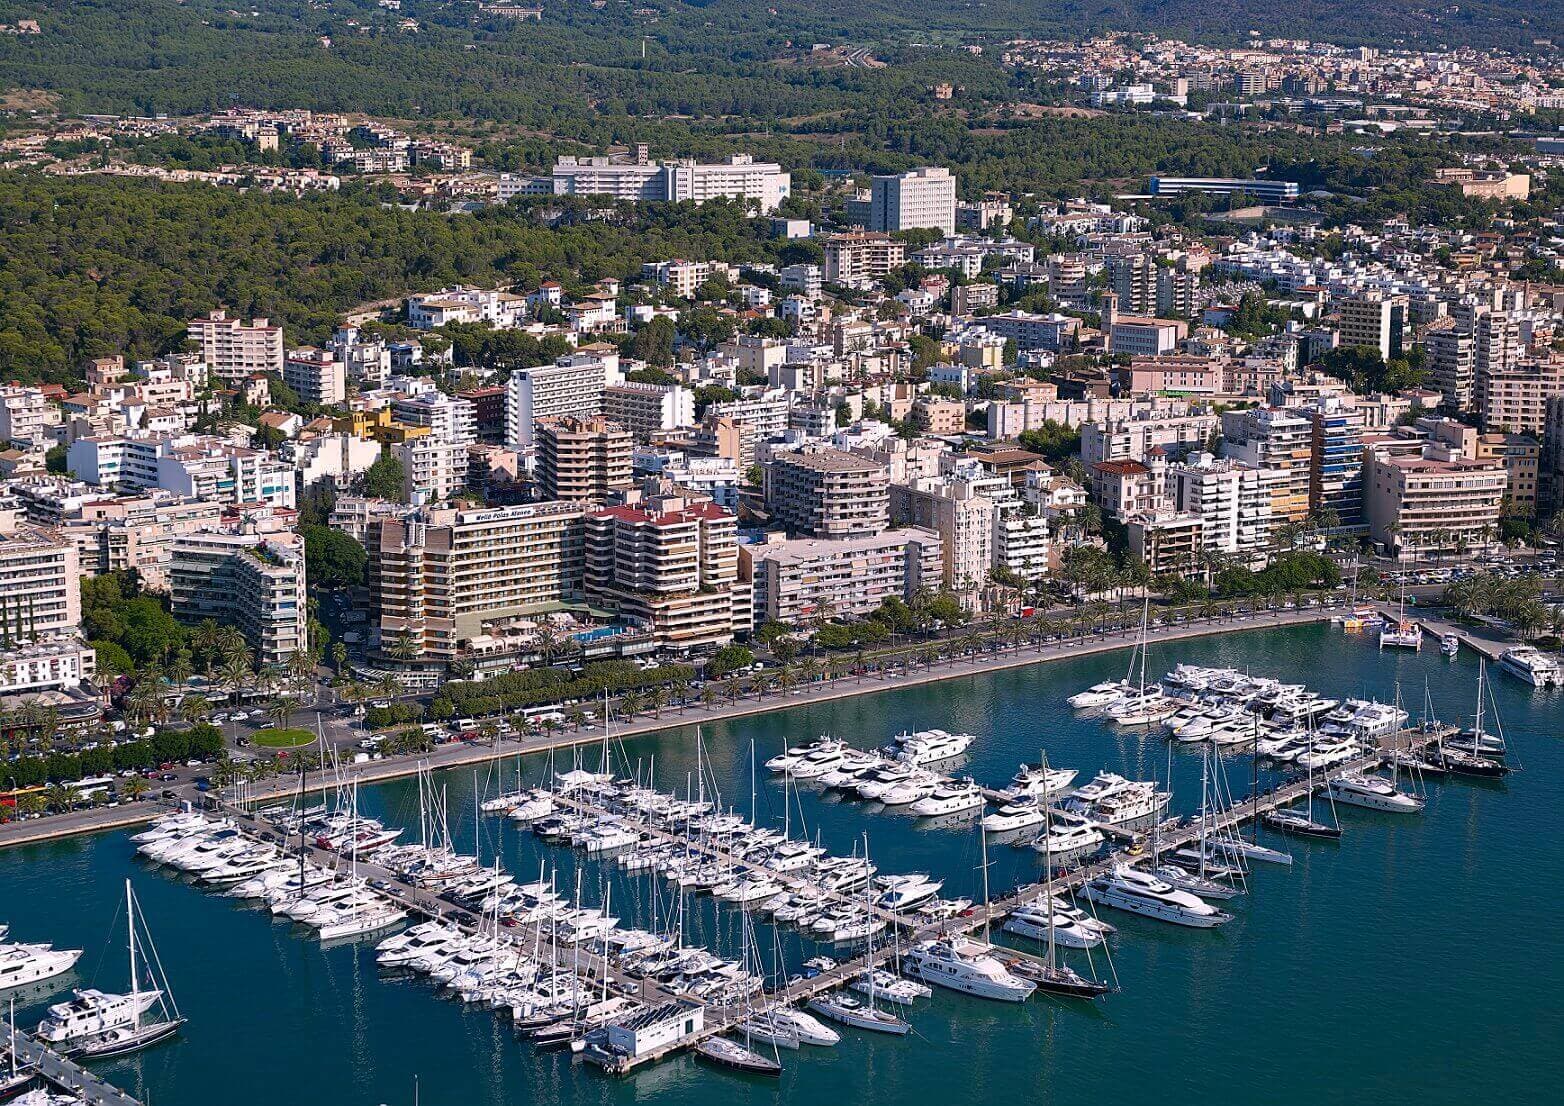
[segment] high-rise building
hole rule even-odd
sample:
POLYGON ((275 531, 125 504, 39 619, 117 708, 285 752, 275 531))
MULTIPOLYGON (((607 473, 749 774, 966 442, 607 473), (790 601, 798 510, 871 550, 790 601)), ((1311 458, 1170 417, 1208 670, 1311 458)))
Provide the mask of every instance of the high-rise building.
POLYGON ((877 534, 887 526, 889 495, 889 473, 884 465, 839 450, 814 448, 778 457, 768 465, 765 478, 766 498, 774 521, 790 533, 822 538, 840 538, 877 534))
POLYGON ((1296 414, 1270 406, 1222 413, 1223 455, 1260 469, 1280 470, 1284 475, 1274 479, 1272 504, 1273 524, 1304 521, 1309 512, 1313 447, 1311 422, 1296 414))
POLYGON ((1326 510, 1334 511, 1339 527, 1359 527, 1363 521, 1363 440, 1364 418, 1360 411, 1343 403, 1339 395, 1322 396, 1301 411, 1311 422, 1310 510, 1317 515, 1326 510))
POLYGON ((1202 549, 1238 557, 1252 563, 1263 563, 1271 538, 1271 492, 1256 467, 1201 452, 1185 462, 1167 467, 1165 501, 1168 511, 1200 519, 1202 549))
POLYGON ((581 590, 583 566, 583 506, 573 503, 552 502, 470 511, 427 509, 406 517, 382 516, 366 542, 370 557, 370 586, 381 651, 404 658, 451 662, 490 628, 576 597, 581 590))
POLYGON ((1472 410, 1475 405, 1475 342, 1472 335, 1457 328, 1449 327, 1428 333, 1425 343, 1427 354, 1427 385, 1442 392, 1447 407, 1457 410, 1472 410))
POLYGON ((1515 362, 1507 367, 1480 371, 1477 376, 1478 408, 1484 429, 1497 432, 1520 433, 1541 437, 1546 423, 1546 404, 1549 396, 1564 393, 1564 364, 1553 359, 1515 362))
POLYGON ((75 633, 80 620, 79 561, 75 545, 52 530, 29 525, 18 525, 11 529, 0 529, 0 647, 8 647, 22 641, 33 641, 54 633, 75 633))
POLYGON ((923 167, 899 174, 876 176, 872 180, 869 230, 888 233, 912 229, 938 229, 948 236, 956 234, 956 182, 949 169, 941 167, 923 167))
POLYGON ((1385 361, 1402 357, 1404 332, 1407 318, 1407 305, 1404 297, 1385 296, 1378 293, 1368 293, 1343 300, 1338 307, 1341 346, 1366 346, 1376 348, 1385 361))
POLYGON ((693 392, 681 385, 628 381, 605 388, 603 413, 605 417, 626 427, 635 435, 692 426, 695 422, 695 408, 693 392))
POLYGON ((632 463, 633 437, 628 428, 600 416, 588 418, 566 417, 539 420, 537 424, 537 476, 544 499, 598 504, 632 485, 632 463))
POLYGON ((1157 310, 1158 294, 1158 268, 1150 255, 1139 252, 1124 254, 1115 254, 1108 257, 1106 263, 1109 286, 1116 295, 1118 309, 1132 315, 1150 316, 1157 310))
POLYGON ((399 424, 428 431, 411 436, 392 446, 392 452, 404 469, 404 500, 413 503, 435 502, 448 498, 467 485, 468 447, 476 441, 476 410, 471 402, 432 391, 412 396, 398 396, 391 403, 392 418, 399 424))
POLYGON ((291 532, 261 534, 218 532, 181 534, 173 543, 169 574, 172 613, 183 621, 196 624, 209 619, 239 627, 263 667, 285 666, 295 652, 308 649, 307 584, 303 540, 291 532))
POLYGON ((538 419, 571 415, 590 416, 603 413, 603 393, 609 385, 622 382, 617 353, 575 353, 561 358, 553 364, 513 371, 507 385, 505 445, 530 454, 534 444, 534 427, 538 419))
POLYGON ((837 618, 859 617, 875 610, 887 598, 909 599, 920 589, 938 589, 943 578, 940 535, 922 528, 910 527, 868 536, 837 539, 802 538, 787 540, 775 534, 762 544, 740 546, 741 563, 754 584, 754 616, 757 624, 771 619, 797 625, 824 611, 837 618))
POLYGON ((824 247, 825 259, 823 278, 828 283, 850 285, 884 276, 906 263, 906 244, 885 234, 865 232, 850 232, 827 237, 824 247))
POLYGON ((1440 552, 1468 551, 1482 548, 1495 540, 1508 478, 1502 461, 1460 458, 1444 460, 1418 456, 1391 456, 1372 450, 1365 465, 1365 507, 1372 539, 1398 556, 1424 557, 1440 552))
POLYGON ((588 601, 600 602, 649 628, 660 647, 683 650, 724 645, 752 625, 750 584, 740 580, 736 516, 708 500, 693 501, 680 497, 655 497, 640 505, 611 507, 589 513, 584 520, 584 590, 588 601))
POLYGON ((207 317, 193 320, 188 325, 187 332, 190 339, 200 344, 203 359, 214 377, 231 384, 257 373, 283 374, 285 362, 282 327, 269 324, 266 318, 255 318, 247 325, 229 318, 223 310, 214 310, 207 317))

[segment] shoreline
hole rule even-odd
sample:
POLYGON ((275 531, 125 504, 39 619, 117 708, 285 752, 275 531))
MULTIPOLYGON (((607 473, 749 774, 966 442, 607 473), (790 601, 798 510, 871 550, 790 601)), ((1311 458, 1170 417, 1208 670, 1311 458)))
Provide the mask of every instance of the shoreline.
MULTIPOLYGON (((1130 630, 1093 638, 1072 639, 1037 646, 1003 647, 999 651, 942 662, 929 669, 894 675, 845 676, 754 699, 742 698, 709 706, 698 703, 666 710, 662 717, 646 716, 616 727, 612 737, 622 740, 686 727, 754 717, 768 713, 994 673, 1134 647, 1139 631, 1130 630)), ((438 770, 477 765, 506 758, 594 744, 602 740, 602 732, 580 732, 532 737, 491 746, 458 742, 415 757, 343 765, 343 778, 366 785, 413 776, 422 765, 438 770)), ((175 808, 167 801, 155 800, 132 812, 123 807, 75 812, 32 822, 12 822, 0 827, 0 850, 143 825, 175 808)), ((1224 620, 1203 620, 1149 629, 1148 644, 1328 621, 1340 608, 1320 607, 1301 610, 1277 610, 1224 620)), ((297 795, 297 780, 285 785, 281 776, 272 785, 252 791, 243 801, 263 804, 297 795)), ((306 781, 305 790, 312 793, 327 787, 326 780, 306 781)), ((191 793, 182 800, 196 801, 200 793, 191 793)))

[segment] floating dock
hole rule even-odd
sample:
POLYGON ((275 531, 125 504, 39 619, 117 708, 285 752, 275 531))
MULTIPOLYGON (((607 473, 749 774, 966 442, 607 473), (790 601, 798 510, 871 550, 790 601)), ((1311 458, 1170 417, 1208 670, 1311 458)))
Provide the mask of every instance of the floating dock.
MULTIPOLYGON (((38 1078, 62 1092, 77 1096, 92 1106, 143 1106, 138 1100, 40 1042, 18 1027, 15 1031, 15 1048, 19 1068, 34 1070, 38 1078)), ((11 1039, 12 1027, 4 1019, 0 1019, 0 1038, 11 1039)))

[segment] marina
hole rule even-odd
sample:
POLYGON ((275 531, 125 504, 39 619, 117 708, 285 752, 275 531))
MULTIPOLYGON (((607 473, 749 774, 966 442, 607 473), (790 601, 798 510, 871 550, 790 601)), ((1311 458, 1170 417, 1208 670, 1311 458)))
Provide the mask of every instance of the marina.
MULTIPOLYGON (((624 1084, 603 1081, 565 1051, 552 1056, 518 1043, 504 1020, 461 1004, 433 1002, 427 988, 376 977, 374 948, 384 934, 343 945, 305 942, 262 917, 174 879, 160 878, 131 872, 166 961, 189 955, 182 945, 217 942, 225 972, 265 1009, 286 1010, 310 1024, 303 1000, 335 1011, 341 1030, 319 1030, 349 1049, 299 1061, 314 1085, 332 1086, 337 1065, 359 1072, 375 1086, 368 1094, 340 1087, 342 1101, 408 1101, 411 1076, 422 1072, 425 1101, 445 1101, 429 1073, 441 1070, 454 1093, 475 1093, 484 1085, 502 1085, 521 1095, 545 1076, 569 1102, 620 1098, 622 1085, 640 1096, 678 1085, 699 1096, 719 1091, 736 1076, 715 1067, 692 1068, 678 1058, 640 1065, 624 1084), (361 1069, 395 1040, 396 1059, 361 1069), (253 979, 256 957, 284 968, 253 979), (419 1039, 408 1038, 399 1026, 419 1026, 419 1039), (197 924, 200 938, 177 936, 197 924), (273 933, 258 949, 254 933, 273 933)), ((1255 942, 1254 971, 1284 971, 1296 944, 1322 955, 1309 927, 1294 932, 1301 916, 1357 920, 1375 910, 1415 910, 1407 888, 1437 877, 1445 858, 1460 854, 1434 842, 1397 859, 1397 878, 1389 888, 1363 884, 1357 873, 1389 835, 1404 853, 1419 840, 1474 830, 1449 824, 1446 809, 1453 803, 1483 807, 1481 825, 1507 823, 1511 804, 1532 804, 1557 791, 1547 768, 1550 749, 1538 745, 1546 692, 1530 692, 1507 678, 1495 687, 1510 744, 1526 770, 1513 784, 1428 782, 1428 810, 1413 821, 1371 811, 1340 812, 1347 838, 1339 845, 1270 837, 1267 844, 1296 853, 1294 867, 1252 864, 1247 894, 1214 905, 1234 919, 1205 933, 1102 908, 1101 916, 1120 931, 1108 939, 1121 989, 1102 1000, 1115 1025, 1141 1048, 1162 1019, 1146 1005, 1189 993, 1190 972, 1230 974, 1237 950, 1255 942), (1351 875, 1352 905, 1337 903, 1331 887, 1351 875), (1293 895, 1315 900, 1301 914, 1293 895), (1396 893, 1380 908, 1374 901, 1393 887, 1396 893)), ((939 728, 977 736, 960 774, 1001 785, 1045 745, 1050 760, 1082 768, 1080 785, 1105 766, 1129 779, 1156 780, 1173 793, 1171 812, 1187 820, 1199 809, 1201 756, 1194 749, 1174 748, 1168 780, 1169 746, 1161 737, 1070 715, 1063 697, 1124 669, 1122 654, 1095 662, 1070 663, 773 716, 750 724, 705 731, 703 767, 724 785, 724 802, 750 815, 752 739, 764 755, 827 733, 848 737, 860 748, 873 748, 900 732, 939 728), (1024 722, 1046 719, 1046 737, 1024 722)), ((993 1002, 941 988, 909 1007, 880 1005, 914 1025, 920 1045, 898 1045, 897 1035, 842 1027, 839 1047, 782 1052, 783 1084, 804 1089, 830 1079, 858 1083, 861 1065, 892 1066, 890 1078, 940 1084, 936 1058, 998 1047, 1019 1049, 1013 1062, 992 1057, 997 1072, 1071 1082, 1061 1049, 1118 1046, 1077 1002, 993 1002), (1040 1031, 1049 1043, 1040 1057, 1035 1042, 1040 1031)), ((887 964, 897 947, 981 931, 981 834, 974 816, 956 825, 937 819, 883 818, 813 788, 787 789, 796 838, 820 842, 830 854, 849 858, 867 833, 873 861, 881 873, 924 873, 945 885, 939 895, 974 903, 969 915, 890 926, 875 938, 875 963, 887 964)), ((456 772, 448 777, 450 833, 465 854, 480 844, 485 866, 497 857, 518 882, 535 880, 541 862, 556 870, 557 891, 572 900, 579 884, 585 903, 621 918, 621 926, 647 926, 649 900, 644 890, 653 876, 621 866, 612 850, 603 855, 541 841, 529 828, 508 819, 477 815, 475 802, 495 789, 456 772)), ((741 957, 740 929, 750 913, 765 961, 780 942, 784 966, 765 975, 799 977, 750 1007, 751 1015, 785 1000, 803 1005, 811 995, 833 993, 867 966, 865 950, 849 946, 836 955, 837 967, 803 979, 802 961, 831 951, 787 923, 775 923, 739 904, 690 895, 685 929, 690 943, 737 962, 741 957)), ((208 1070, 225 1049, 212 1038, 228 1018, 245 1019, 246 1011, 218 1014, 189 969, 167 964, 189 1024, 179 1040, 104 1068, 104 1074, 139 1093, 138 1078, 157 1101, 198 1102, 181 1091, 194 1071, 208 1070)), ((1351 657, 1316 659, 1319 643, 1339 643, 1339 633, 1324 626, 1266 633, 1280 653, 1251 646, 1243 650, 1253 671, 1284 675, 1334 697, 1393 698, 1394 674, 1379 671, 1374 642, 1351 657), (1289 667, 1286 657, 1310 656, 1308 669, 1289 667)), ((1034 850, 989 847, 986 871, 992 887, 989 933, 1001 956, 1020 962, 1041 949, 1036 939, 1001 932, 1009 912, 1038 900, 1043 860, 1034 850)), ((121 834, 0 854, 0 886, 26 885, 20 857, 58 850, 66 866, 86 862, 99 874, 83 882, 107 896, 130 848, 121 834)), ((1477 658, 1447 662, 1425 646, 1421 656, 1397 652, 1392 661, 1408 689, 1420 686, 1422 666, 1452 664, 1462 673, 1437 704, 1439 716, 1457 722, 1470 717, 1477 658)), ((1256 804, 1243 787, 1234 787, 1233 803, 1206 824, 1208 834, 1308 794, 1307 782, 1289 779, 1298 769, 1257 768, 1264 797, 1256 804)), ((46 925, 32 902, 14 911, 7 896, 11 937, 89 949, 87 969, 103 944, 102 936, 62 915, 46 925)), ((694 770, 693 732, 681 741, 635 739, 622 754, 630 766, 656 757, 656 779, 682 794, 694 770)), ((418 825, 412 782, 365 789, 358 799, 366 813, 402 828, 418 825)), ((1158 654, 1158 672, 1180 661, 1230 665, 1243 634, 1158 654)), ((755 824, 781 829, 784 786, 761 770, 755 824)), ((744 1006, 707 1004, 703 1038, 738 1023, 744 1006)), ((1104 858, 1052 881, 1061 896, 1108 872, 1104 858)), ((1218 1019, 1267 1017, 1230 988, 1218 1019)), ((1479 865, 1504 877, 1508 845, 1497 838, 1487 841, 1479 865)), ((453 905, 425 889, 406 888, 416 909, 454 914, 453 905)), ((1241 749, 1223 754, 1234 782, 1247 785, 1252 774, 1241 749)), ((1158 842, 1163 851, 1191 845, 1188 825, 1158 842)), ((649 1010, 680 997, 647 989, 643 994, 649 1010)), ((1150 1064, 1140 1059, 1129 1065, 1131 1081, 1152 1078, 1150 1064)), ((1189 1089, 1210 1086, 1196 1070, 1178 1078, 1189 1089)), ((541 779, 541 757, 524 765, 529 784, 541 779)), ((1084 972, 1083 950, 1060 948, 1084 972)), ((1354 760, 1332 768, 1332 774, 1369 767, 1354 760)), ((516 943, 528 946, 531 934, 517 926, 516 943)), ((1523 1035, 1545 1032, 1536 1025, 1514 1029, 1523 1035)), ((368 861, 362 874, 384 878, 368 861)), ((597 981, 589 954, 585 976, 597 981)))

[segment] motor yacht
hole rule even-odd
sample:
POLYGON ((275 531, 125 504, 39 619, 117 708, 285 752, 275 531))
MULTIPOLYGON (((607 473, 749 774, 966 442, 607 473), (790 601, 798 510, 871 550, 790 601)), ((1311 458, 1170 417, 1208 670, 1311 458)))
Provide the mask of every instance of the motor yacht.
POLYGON ((903 970, 927 983, 980 997, 1009 1002, 1023 1002, 1036 990, 1036 984, 1012 974, 994 955, 994 947, 967 937, 957 936, 914 944, 902 957, 903 970))
POLYGON ((1564 672, 1556 659, 1531 646, 1521 646, 1504 651, 1499 658, 1500 667, 1536 687, 1560 686, 1564 681, 1564 672))
POLYGON ((51 944, 0 944, 0 992, 49 979, 69 971, 81 957, 83 951, 55 949, 51 944))
POLYGON ((1073 709, 1093 709, 1104 707, 1121 699, 1137 689, 1126 680, 1115 680, 1098 683, 1069 697, 1067 701, 1073 709))
POLYGON ((815 741, 787 748, 785 752, 772 757, 765 762, 765 767, 775 773, 790 773, 807 759, 818 753, 828 751, 841 751, 844 747, 843 743, 829 737, 823 736, 815 741))
POLYGON ((937 785, 930 794, 913 802, 910 808, 912 813, 921 817, 936 817, 969 812, 983 808, 986 802, 982 790, 971 780, 955 780, 937 785))
POLYGON ((877 1002, 885 1002, 902 1006, 911 1006, 917 999, 929 997, 933 992, 930 988, 913 980, 901 977, 885 969, 872 969, 861 974, 848 985, 850 989, 871 998, 877 1002))
POLYGON ((1082 895, 1093 902, 1174 924, 1197 928, 1212 928, 1228 921, 1231 916, 1218 910, 1195 895, 1175 888, 1161 878, 1127 865, 1120 864, 1089 882, 1082 890, 1082 895))
POLYGON ((1028 904, 1018 908, 1006 919, 1002 927, 1007 932, 1046 943, 1052 934, 1053 941, 1058 947, 1087 950, 1101 946, 1111 927, 1055 897, 1051 920, 1047 902, 1028 904))
POLYGON ((966 734, 954 734, 938 729, 909 734, 898 735, 892 746, 886 748, 886 754, 903 763, 921 767, 956 759, 965 754, 975 740, 974 736, 966 734))
POLYGON ((1169 793, 1158 791, 1153 783, 1129 780, 1112 772, 1100 772, 1094 779, 1066 798, 1061 804, 1062 810, 1084 816, 1101 825, 1128 830, 1147 828, 1156 822, 1166 808, 1171 797, 1169 793))
POLYGON ((1418 813, 1424 809, 1424 800, 1416 796, 1400 791, 1388 780, 1372 774, 1346 774, 1331 780, 1327 786, 1329 794, 1335 802, 1390 813, 1418 813))
POLYGON ((1042 765, 1022 764, 1013 778, 1007 793, 1016 798, 1047 795, 1060 796, 1072 785, 1078 774, 1075 769, 1057 768, 1046 768, 1042 765))
POLYGON ((943 886, 942 882, 920 874, 884 877, 877 881, 883 890, 874 903, 879 909, 895 912, 904 912, 915 908, 935 897, 943 886))
POLYGON ((154 989, 127 994, 111 994, 95 989, 83 989, 74 991, 71 1000, 50 1006, 45 1017, 34 1032, 35 1037, 62 1052, 73 1052, 73 1046, 83 1040, 123 1025, 132 1024, 161 1000, 163 992, 154 989))
POLYGON ((1460 645, 1460 638, 1455 634, 1449 633, 1441 635, 1440 643, 1441 653, 1447 657, 1454 657, 1459 653, 1460 645))
POLYGON ((1042 825, 1047 819, 1047 813, 1038 796, 1027 796, 1003 805, 982 819, 982 827, 986 832, 995 833, 1017 832, 1042 825))
POLYGON ((1035 850, 1051 856, 1053 865, 1066 868, 1081 858, 1096 852, 1106 840, 1097 823, 1084 816, 1068 812, 1058 812, 1050 815, 1047 826, 1033 839, 1031 847, 1035 850))
POLYGON ((926 771, 916 770, 906 779, 881 790, 879 794, 879 802, 888 807, 894 807, 914 805, 931 796, 944 785, 941 778, 926 771))

